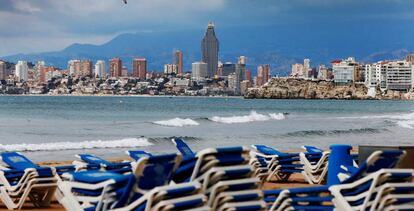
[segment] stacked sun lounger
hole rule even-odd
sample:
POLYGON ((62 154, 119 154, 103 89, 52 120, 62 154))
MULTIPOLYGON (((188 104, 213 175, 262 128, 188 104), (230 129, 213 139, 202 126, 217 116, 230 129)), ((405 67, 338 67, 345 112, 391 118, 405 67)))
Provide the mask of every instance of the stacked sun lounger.
POLYGON ((3 204, 9 209, 21 209, 24 203, 30 198, 30 201, 35 207, 48 206, 56 190, 56 182, 57 180, 55 176, 56 172, 55 169, 48 167, 42 167, 35 164, 21 154, 16 152, 2 152, 0 156, 2 163, 2 169, 0 172, 0 198, 3 204))
POLYGON ((315 147, 305 146, 306 152, 298 153, 285 153, 268 146, 262 145, 252 145, 254 150, 251 153, 252 159, 250 163, 256 168, 256 174, 263 182, 275 179, 281 181, 287 181, 293 173, 301 173, 310 184, 320 184, 326 176, 327 166, 327 160, 329 153, 315 147))
MULTIPOLYGON (((367 161, 358 168, 348 172, 341 183, 342 184, 327 186, 329 185, 301 188, 296 188, 281 190, 270 190, 264 191, 265 197, 269 210, 362 210, 385 210, 389 209, 393 210, 397 208, 414 209, 413 199, 414 187, 414 169, 393 169, 404 155, 403 151, 377 151, 369 157, 367 161)), ((351 168, 343 167, 348 170, 351 168)))
POLYGON ((213 210, 265 210, 266 206, 262 198, 262 191, 259 190, 260 182, 254 175, 254 169, 249 165, 250 157, 250 150, 245 147, 233 147, 210 149, 205 149, 195 153, 180 139, 175 139, 174 142, 186 161, 183 165, 179 167, 179 172, 182 182, 182 177, 187 176, 186 181, 197 181, 201 183, 203 192, 208 198, 208 206, 213 210))

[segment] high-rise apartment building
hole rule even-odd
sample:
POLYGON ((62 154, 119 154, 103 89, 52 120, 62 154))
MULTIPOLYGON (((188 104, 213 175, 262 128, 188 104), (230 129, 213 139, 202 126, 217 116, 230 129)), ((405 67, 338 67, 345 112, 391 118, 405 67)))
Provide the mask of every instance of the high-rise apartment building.
POLYGON ((410 64, 414 64, 414 53, 410 54, 406 56, 406 61, 412 63, 410 64))
POLYGON ((265 64, 263 65, 259 65, 257 69, 257 75, 256 82, 256 86, 261 86, 268 82, 270 78, 270 66, 269 64, 265 64))
POLYGON ((101 60, 98 60, 95 65, 95 74, 94 72, 95 77, 100 78, 101 78, 101 79, 106 77, 106 70, 105 61, 101 60))
POLYGON ((68 73, 69 75, 74 76, 77 71, 80 71, 80 60, 69 60, 68 63, 68 68, 67 66, 68 73))
POLYGON ((72 60, 68 61, 68 73, 73 76, 78 77, 92 76, 92 65, 93 67, 92 61, 88 60, 72 60))
POLYGON ((236 71, 236 64, 229 62, 225 62, 227 63, 222 64, 221 72, 221 76, 227 76, 231 74, 231 73, 235 73, 236 71))
POLYGON ((144 80, 146 79, 147 67, 147 62, 145 58, 135 58, 133 61, 133 77, 140 78, 138 79, 144 80))
POLYGON ((195 62, 193 63, 192 64, 192 72, 191 76, 193 80, 200 80, 204 79, 208 76, 207 71, 207 64, 203 62, 195 62))
POLYGON ((357 79, 359 68, 359 64, 355 61, 355 58, 350 57, 346 59, 341 61, 337 60, 331 62, 333 71, 334 78, 334 82, 338 84, 343 84, 355 82, 357 79))
POLYGON ((6 63, 4 61, 0 61, 0 80, 6 80, 7 78, 7 74, 6 63))
POLYGON ((211 78, 215 75, 217 74, 218 62, 219 42, 215 34, 214 27, 214 23, 210 22, 207 27, 207 29, 204 37, 201 44, 202 61, 207 64, 207 76, 211 78))
POLYGON ((18 61, 18 62, 15 67, 15 77, 20 81, 27 81, 28 79, 28 65, 26 61, 18 61))
POLYGON ((113 77, 117 78, 122 76, 122 60, 119 58, 113 58, 110 60, 109 69, 109 73, 110 77, 113 77))
POLYGON ((319 65, 318 72, 318 76, 316 77, 320 80, 328 80, 328 70, 325 65, 319 65))
POLYGON ((304 77, 303 72, 304 74, 304 68, 303 64, 297 63, 295 64, 293 64, 291 68, 291 72, 290 76, 293 77, 298 78, 302 78, 304 77))
POLYGON ((174 64, 165 64, 164 67, 164 73, 169 75, 172 74, 179 74, 179 69, 178 65, 174 64))
POLYGON ((413 65, 409 62, 405 61, 394 61, 384 64, 386 69, 386 79, 387 89, 390 90, 408 91, 412 89, 414 82, 412 76, 413 78, 413 73, 414 69, 413 65))
POLYGON ((92 76, 93 74, 93 70, 92 72, 93 66, 93 65, 92 61, 88 60, 82 60, 80 66, 80 68, 79 72, 76 73, 76 76, 81 76, 83 77, 88 76, 92 76))
POLYGON ((182 51, 178 50, 174 52, 174 58, 173 65, 174 63, 177 67, 177 74, 182 75, 183 73, 183 55, 182 51))
POLYGON ((252 79, 251 74, 251 70, 247 69, 246 70, 246 80, 250 81, 251 83, 252 79))

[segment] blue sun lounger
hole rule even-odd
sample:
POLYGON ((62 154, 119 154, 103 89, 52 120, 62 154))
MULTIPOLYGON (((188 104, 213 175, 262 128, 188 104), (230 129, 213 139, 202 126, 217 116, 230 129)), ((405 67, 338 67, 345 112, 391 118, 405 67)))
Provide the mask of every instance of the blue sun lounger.
POLYGON ((21 154, 16 152, 4 152, 0 154, 1 161, 7 165, 8 170, 0 170, 0 199, 5 204, 8 209, 21 209, 28 198, 30 198, 30 202, 36 207, 49 206, 51 199, 54 194, 57 184, 57 177, 55 177, 55 170, 50 167, 41 167, 29 160, 28 158, 21 154))
POLYGON ((88 166, 86 165, 95 166, 99 166, 99 169, 111 171, 118 173, 127 173, 131 171, 131 163, 129 162, 111 162, 92 154, 77 154, 79 155, 75 155, 83 161, 84 162, 73 162, 77 164, 75 165, 81 166, 78 168, 82 168, 82 166, 88 166))
POLYGON ((386 196, 385 192, 377 194, 383 185, 398 185, 405 184, 407 187, 411 185, 414 174, 413 170, 392 169, 405 154, 400 151, 378 151, 370 156, 366 163, 362 164, 360 168, 349 176, 339 185, 310 187, 304 188, 295 188, 282 190, 270 190, 264 191, 265 199, 270 210, 310 210, 332 210, 336 208, 339 210, 365 210, 377 205, 374 199, 380 200, 380 198, 386 196))
MULTIPOLYGON (((302 173, 303 169, 303 164, 300 163, 300 153, 284 153, 273 148, 265 145, 252 145, 256 152, 252 153, 252 157, 254 157, 258 167, 259 167, 261 172, 260 177, 268 181, 276 177, 276 179, 284 181, 288 180, 290 176, 294 173, 302 173), (268 168, 267 173, 265 172, 268 168), (267 176, 267 178, 264 177, 267 176)), ((306 146, 306 149, 310 151, 305 153, 306 157, 310 160, 315 161, 320 160, 322 153, 315 147, 306 146)))
POLYGON ((143 157, 138 160, 132 174, 123 175, 107 171, 85 171, 66 175, 68 180, 62 181, 59 185, 59 189, 61 193, 58 199, 66 209, 71 210, 146 210, 153 210, 154 206, 159 206, 174 207, 184 206, 188 208, 204 206, 205 196, 199 193, 201 187, 199 183, 190 183, 167 185, 171 181, 171 177, 180 162, 181 157, 175 154, 167 154, 165 155, 156 155, 148 157, 143 157), (192 195, 196 198, 187 198, 192 195))

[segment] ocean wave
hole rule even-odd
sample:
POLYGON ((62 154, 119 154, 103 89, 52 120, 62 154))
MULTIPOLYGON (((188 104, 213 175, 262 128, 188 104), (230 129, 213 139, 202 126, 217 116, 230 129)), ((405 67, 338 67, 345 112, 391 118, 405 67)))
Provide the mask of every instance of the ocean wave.
POLYGON ((414 129, 414 120, 406 120, 404 121, 397 121, 396 124, 401 127, 409 129, 414 129))
POLYGON ((403 128, 412 129, 414 129, 414 112, 412 112, 410 113, 393 114, 387 115, 368 115, 364 116, 346 117, 339 117, 337 118, 344 119, 385 119, 385 120, 394 122, 397 125, 403 128))
POLYGON ((362 128, 358 129, 354 129, 338 130, 312 130, 298 131, 286 133, 281 136, 286 137, 298 137, 317 136, 322 136, 339 135, 358 134, 381 133, 379 132, 387 131, 386 129, 366 128, 362 128))
POLYGON ((124 148, 139 147, 143 147, 153 145, 145 138, 125 138, 125 139, 105 141, 98 140, 96 141, 69 142, 53 142, 49 143, 29 144, 24 143, 22 144, 12 144, 6 145, 0 144, 0 150, 3 151, 45 151, 68 150, 90 149, 101 148, 124 148))
POLYGON ((282 113, 270 113, 266 115, 258 113, 255 111, 251 111, 250 115, 236 116, 226 117, 214 116, 208 119, 215 122, 228 124, 239 123, 243 123, 259 121, 277 120, 281 120, 285 119, 285 115, 282 113))
POLYGON ((173 118, 173 119, 157 121, 153 122, 155 124, 164 126, 175 127, 193 126, 196 126, 200 124, 196 121, 192 119, 188 118, 182 119, 184 118, 173 118))

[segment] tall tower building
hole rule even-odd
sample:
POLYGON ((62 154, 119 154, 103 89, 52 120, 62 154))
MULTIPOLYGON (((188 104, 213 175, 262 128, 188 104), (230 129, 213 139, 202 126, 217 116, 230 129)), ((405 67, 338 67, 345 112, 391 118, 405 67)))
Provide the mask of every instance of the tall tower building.
POLYGON ((122 75, 122 60, 119 58, 112 58, 110 61, 109 69, 110 75, 110 77, 121 77, 122 75))
POLYGON ((177 65, 178 72, 176 73, 182 75, 183 73, 183 55, 182 51, 178 50, 174 52, 174 59, 173 64, 177 65))
POLYGON ((135 77, 144 80, 146 79, 147 67, 147 62, 145 58, 135 58, 133 61, 133 77, 135 77))
POLYGON ((0 80, 5 80, 7 77, 6 63, 4 61, 0 61, 0 80))
POLYGON ((202 61, 207 64, 207 76, 211 78, 216 74, 218 66, 218 61, 219 43, 218 39, 216 37, 214 29, 214 25, 211 21, 208 25, 206 32, 201 44, 202 57, 202 61))
POLYGON ((105 78, 106 76, 106 72, 105 61, 101 60, 98 60, 95 65, 95 77, 101 78, 105 78))
POLYGON ((27 81, 28 79, 28 65, 26 61, 18 61, 18 62, 15 67, 15 76, 19 79, 17 80, 23 81, 27 81))

